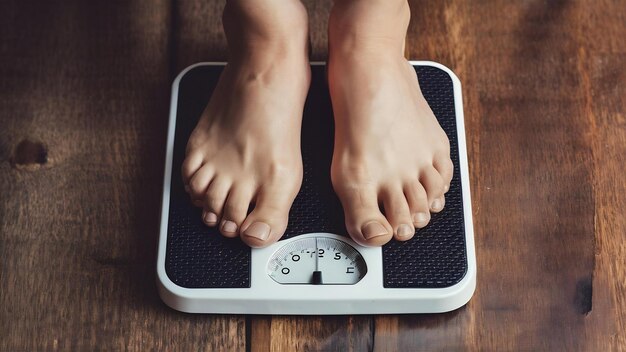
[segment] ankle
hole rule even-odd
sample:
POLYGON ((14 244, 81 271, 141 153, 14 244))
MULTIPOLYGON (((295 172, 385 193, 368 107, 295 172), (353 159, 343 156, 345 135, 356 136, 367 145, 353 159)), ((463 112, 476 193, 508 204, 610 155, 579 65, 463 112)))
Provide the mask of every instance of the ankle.
POLYGON ((343 56, 353 52, 365 54, 375 54, 382 51, 403 54, 406 35, 410 18, 410 10, 408 4, 405 0, 338 0, 332 10, 329 22, 328 36, 329 40, 329 51, 343 56))
POLYGON ((249 0, 230 0, 225 7, 223 17, 223 24, 231 56, 240 56, 260 55, 264 51, 268 56, 295 55, 308 56, 308 19, 306 10, 299 0, 265 0, 261 1, 249 0))

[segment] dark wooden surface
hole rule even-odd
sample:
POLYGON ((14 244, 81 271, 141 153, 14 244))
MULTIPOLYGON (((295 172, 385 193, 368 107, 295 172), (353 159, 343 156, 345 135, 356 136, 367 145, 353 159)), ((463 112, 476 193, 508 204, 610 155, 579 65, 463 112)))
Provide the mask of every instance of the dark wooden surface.
MULTIPOLYGON (((0 350, 278 350, 403 350, 572 350, 591 351, 626 350, 626 51, 626 3, 622 1, 413 1, 407 57, 441 62, 455 70, 463 83, 478 263, 478 287, 470 304, 456 311, 438 315, 314 317, 259 317, 182 314, 167 308, 158 297, 155 284, 156 242, 170 83, 179 70, 194 62, 228 59, 220 19, 223 1, 82 1, 78 0, 32 1, 0 1, 0 350)), ((309 0, 313 59, 325 59, 325 28, 331 1, 309 0)))

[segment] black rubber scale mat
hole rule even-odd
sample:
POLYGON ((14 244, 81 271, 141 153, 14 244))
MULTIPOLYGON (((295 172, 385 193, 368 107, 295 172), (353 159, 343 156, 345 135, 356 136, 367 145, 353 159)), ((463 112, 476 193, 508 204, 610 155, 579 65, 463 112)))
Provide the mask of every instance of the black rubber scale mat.
MULTIPOLYGON (((251 249, 238 239, 225 239, 216 228, 208 228, 201 221, 201 210, 193 206, 183 188, 180 172, 188 138, 210 97, 223 66, 197 66, 189 71, 180 82, 176 126, 165 266, 167 275, 175 284, 187 288, 250 288, 250 263, 251 249)), ((451 187, 446 196, 446 206, 442 212, 433 215, 429 226, 416 231, 414 238, 406 242, 392 241, 383 247, 383 286, 387 288, 440 288, 452 286, 463 278, 467 270, 467 261, 461 188, 453 87, 452 80, 445 71, 431 66, 417 66, 416 69, 424 95, 449 138, 455 170, 451 187)), ((313 232, 327 232, 347 236, 341 204, 333 192, 330 180, 330 168, 333 140, 333 122, 331 105, 325 78, 325 65, 312 65, 312 85, 306 102, 302 132, 302 152, 304 164, 304 178, 302 187, 290 211, 289 224, 283 239, 313 232)))

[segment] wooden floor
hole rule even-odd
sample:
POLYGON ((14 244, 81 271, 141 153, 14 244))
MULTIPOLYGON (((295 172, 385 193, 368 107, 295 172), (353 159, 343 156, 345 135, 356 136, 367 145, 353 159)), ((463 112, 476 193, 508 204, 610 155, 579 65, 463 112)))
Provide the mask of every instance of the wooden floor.
MULTIPOLYGON (((223 1, 125 0, 93 1, 71 0, 0 0, 0 351, 62 350, 208 350, 295 350, 380 351, 465 350, 488 351, 534 350, 593 351, 626 350, 626 4, 623 0, 413 1, 407 57, 441 62, 459 74, 463 85, 478 264, 478 287, 470 304, 452 313, 433 315, 282 317, 191 315, 175 312, 160 302, 155 285, 156 244, 170 85, 178 71, 194 62, 228 59, 220 19, 223 1)), ((331 1, 308 0, 314 59, 324 59, 326 51, 325 29, 331 1)))

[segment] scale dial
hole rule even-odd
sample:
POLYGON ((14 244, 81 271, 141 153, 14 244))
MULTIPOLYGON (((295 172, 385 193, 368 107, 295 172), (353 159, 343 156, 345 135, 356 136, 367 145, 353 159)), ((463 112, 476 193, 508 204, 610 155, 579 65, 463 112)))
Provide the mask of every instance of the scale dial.
POLYGON ((276 251, 270 258, 268 265, 268 274, 275 281, 281 284, 355 284, 363 278, 367 271, 367 266, 361 254, 353 247, 344 241, 328 237, 319 236, 297 239, 285 245, 276 251))

